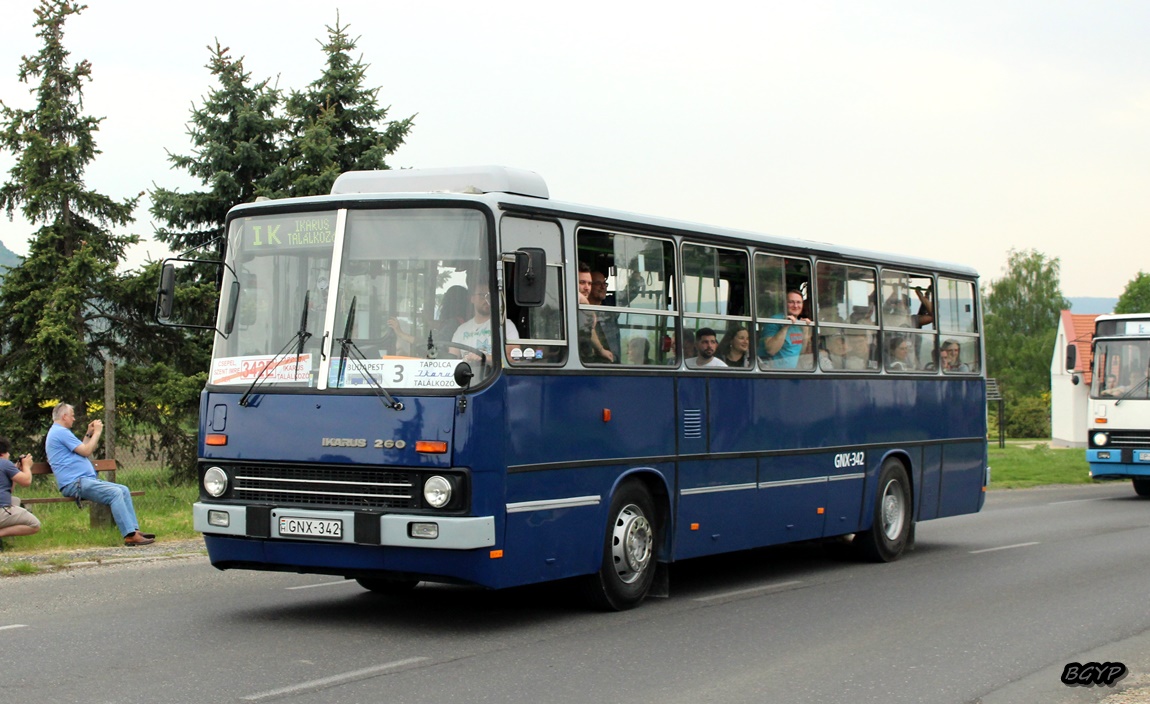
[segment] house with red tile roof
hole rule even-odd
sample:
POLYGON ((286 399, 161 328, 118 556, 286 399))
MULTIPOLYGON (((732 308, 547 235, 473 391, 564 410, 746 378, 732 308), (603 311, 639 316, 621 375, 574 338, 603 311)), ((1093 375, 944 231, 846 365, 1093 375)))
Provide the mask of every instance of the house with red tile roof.
POLYGON ((1096 314, 1074 314, 1064 309, 1060 315, 1057 337, 1051 365, 1051 430, 1053 447, 1085 447, 1087 443, 1087 415, 1092 374, 1092 341, 1096 314))

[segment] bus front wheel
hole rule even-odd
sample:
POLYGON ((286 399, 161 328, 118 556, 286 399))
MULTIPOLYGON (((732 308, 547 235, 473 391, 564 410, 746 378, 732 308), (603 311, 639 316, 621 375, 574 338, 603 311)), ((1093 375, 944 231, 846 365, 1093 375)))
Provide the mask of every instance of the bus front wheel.
POLYGON ((1150 478, 1132 478, 1133 487, 1137 495, 1141 497, 1150 497, 1150 478))
POLYGON ((908 544, 912 528, 911 496, 909 482, 905 468, 897 459, 888 458, 884 463, 880 472, 872 526, 869 530, 856 535, 854 542, 862 558, 874 562, 890 562, 898 559, 908 544))
POLYGON ((586 578, 587 595, 593 606, 605 610, 621 611, 632 608, 642 602, 650 590, 655 574, 658 531, 654 503, 649 492, 640 483, 632 481, 622 485, 611 500, 603 547, 603 558, 598 572, 586 578))

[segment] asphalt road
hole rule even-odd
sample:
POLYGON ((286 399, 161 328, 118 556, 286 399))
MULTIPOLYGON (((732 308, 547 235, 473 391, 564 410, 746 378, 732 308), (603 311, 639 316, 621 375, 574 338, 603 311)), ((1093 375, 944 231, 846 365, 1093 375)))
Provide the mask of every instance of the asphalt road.
POLYGON ((816 545, 790 546, 680 563, 672 570, 670 599, 651 600, 630 613, 606 614, 585 611, 565 584, 492 592, 458 587, 422 586, 405 599, 384 598, 332 577, 215 571, 204 558, 135 563, 0 579, 0 686, 12 702, 333 702, 580 702, 731 702, 1034 703, 1097 702, 1115 690, 1064 686, 1059 677, 1067 662, 1122 661, 1131 673, 1118 687, 1150 681, 1150 559, 1150 501, 1136 499, 1128 484, 1098 486, 993 492, 982 514, 922 523, 915 552, 889 565, 858 564, 816 545))

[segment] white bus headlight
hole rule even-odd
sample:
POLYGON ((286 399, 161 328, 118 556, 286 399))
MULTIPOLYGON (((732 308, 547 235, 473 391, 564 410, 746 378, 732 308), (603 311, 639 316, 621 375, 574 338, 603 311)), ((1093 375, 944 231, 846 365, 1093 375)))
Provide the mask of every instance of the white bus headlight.
POLYGON ((1093 436, 1093 441, 1096 446, 1102 447, 1107 445, 1108 441, 1108 435, 1104 432, 1096 432, 1093 436))
POLYGON ((434 508, 441 508, 450 502, 452 494, 452 485, 446 478, 437 475, 428 478, 423 487, 423 496, 428 505, 434 508))
POLYGON ((218 498, 224 494, 228 487, 228 481, 227 474, 219 467, 213 466, 206 471, 203 478, 203 486, 205 490, 210 496, 218 498))

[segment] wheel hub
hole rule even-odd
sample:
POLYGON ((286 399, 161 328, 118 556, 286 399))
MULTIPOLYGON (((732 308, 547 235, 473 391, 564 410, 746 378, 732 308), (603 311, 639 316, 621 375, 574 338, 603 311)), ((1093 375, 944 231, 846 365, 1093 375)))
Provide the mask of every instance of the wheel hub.
POLYGON ((650 563, 653 553, 654 532, 650 523, 637 506, 632 504, 624 507, 620 512, 615 522, 612 537, 612 556, 616 572, 620 580, 625 583, 631 583, 638 579, 650 563))

